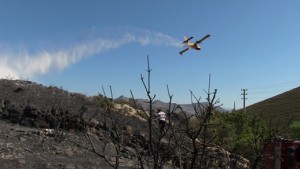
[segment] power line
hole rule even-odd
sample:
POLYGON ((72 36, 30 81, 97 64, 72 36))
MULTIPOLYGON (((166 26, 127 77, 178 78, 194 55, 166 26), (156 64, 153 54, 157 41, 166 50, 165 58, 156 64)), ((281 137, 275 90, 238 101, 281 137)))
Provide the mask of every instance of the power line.
POLYGON ((300 81, 290 81, 292 82, 287 82, 275 84, 270 85, 260 86, 248 88, 249 90, 250 88, 250 92, 247 93, 252 96, 249 97, 249 99, 257 99, 261 98, 262 99, 266 99, 271 97, 273 97, 269 95, 274 95, 272 96, 291 90, 291 88, 286 87, 298 84, 296 85, 300 85, 300 81), (278 89, 275 89, 276 88, 278 89), (273 89, 275 90, 272 90, 273 89))
POLYGON ((272 93, 277 93, 284 92, 290 89, 282 89, 280 90, 269 90, 254 92, 248 92, 248 94, 259 94, 272 93))
MULTIPOLYGON (((241 95, 243 96, 242 98, 244 111, 246 111, 246 100, 249 99, 267 99, 275 95, 291 90, 291 88, 286 87, 289 86, 293 86, 297 85, 295 88, 299 86, 300 86, 300 80, 296 81, 293 81, 280 83, 267 85, 252 87, 241 89, 242 91, 241 95), (281 87, 285 87, 280 89, 277 89, 281 87), (246 99, 246 94, 249 97, 247 98, 246 99), (273 90, 268 90, 270 89, 275 89, 273 90), (248 88, 249 89, 251 90, 248 91, 248 88), (246 92, 247 90, 247 93, 246 92)), ((236 96, 235 100, 239 100, 240 97, 236 96)), ((234 103, 234 108, 237 103, 241 103, 238 101, 234 103)))
MULTIPOLYGON (((250 94, 247 96, 249 97, 244 99, 248 99, 252 101, 256 99, 265 100, 269 98, 273 97, 277 95, 288 91, 292 89, 288 88, 285 87, 284 89, 272 90, 265 89, 266 87, 265 85, 264 88, 260 87, 252 88, 253 89, 257 92, 249 92, 245 95, 250 94), (256 89, 258 90, 255 90, 256 89)), ((269 88, 275 88, 275 86, 280 87, 287 86, 287 84, 293 82, 287 82, 287 83, 283 83, 274 85, 269 85, 269 88)), ((251 89, 250 91, 252 91, 251 89)), ((246 111, 245 109, 244 111, 246 111)))
POLYGON ((300 85, 300 80, 296 81, 286 82, 275 84, 265 85, 263 86, 249 87, 246 89, 257 89, 272 88, 280 87, 289 86, 296 85, 300 85))

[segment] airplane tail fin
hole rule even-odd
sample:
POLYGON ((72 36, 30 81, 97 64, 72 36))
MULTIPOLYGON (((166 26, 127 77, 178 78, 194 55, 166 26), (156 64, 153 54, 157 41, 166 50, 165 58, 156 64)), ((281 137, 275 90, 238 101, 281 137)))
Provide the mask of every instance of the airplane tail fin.
POLYGON ((194 37, 187 38, 185 35, 184 37, 184 41, 181 43, 189 43, 189 39, 190 40, 194 37))

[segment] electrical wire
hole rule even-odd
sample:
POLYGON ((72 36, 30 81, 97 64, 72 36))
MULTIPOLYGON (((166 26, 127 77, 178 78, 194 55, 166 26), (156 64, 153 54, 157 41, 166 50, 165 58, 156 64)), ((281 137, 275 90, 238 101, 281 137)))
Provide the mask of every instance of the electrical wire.
MULTIPOLYGON (((247 91, 245 99, 248 100, 247 102, 256 100, 256 102, 259 100, 264 100, 273 97, 277 95, 285 92, 297 87, 300 86, 300 80, 298 80, 296 81, 284 82, 280 83, 267 85, 251 87, 247 88, 246 87, 247 91), (291 86, 293 86, 293 88, 291 89, 291 86)), ((243 99, 242 97, 241 99, 243 99)))
POLYGON ((246 88, 249 89, 258 89, 273 88, 286 86, 299 85, 300 87, 300 80, 296 81, 286 82, 275 84, 273 84, 261 86, 252 87, 246 88))

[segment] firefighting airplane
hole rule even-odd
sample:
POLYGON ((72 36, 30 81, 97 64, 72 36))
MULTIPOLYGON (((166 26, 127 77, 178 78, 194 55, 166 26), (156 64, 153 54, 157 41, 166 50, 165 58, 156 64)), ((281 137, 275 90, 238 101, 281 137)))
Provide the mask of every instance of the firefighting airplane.
POLYGON ((188 38, 184 36, 184 41, 181 43, 183 44, 188 47, 183 50, 179 52, 181 56, 184 52, 185 52, 191 48, 198 50, 202 49, 201 48, 201 46, 197 45, 209 37, 211 36, 208 34, 207 35, 203 37, 203 38, 199 40, 194 43, 190 42, 190 41, 193 37, 188 38))

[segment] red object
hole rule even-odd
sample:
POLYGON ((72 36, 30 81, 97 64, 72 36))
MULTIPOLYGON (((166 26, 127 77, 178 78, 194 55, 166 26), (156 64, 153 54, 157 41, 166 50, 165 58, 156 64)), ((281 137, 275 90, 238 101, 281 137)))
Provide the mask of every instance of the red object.
POLYGON ((284 140, 282 141, 276 141, 267 143, 264 148, 263 159, 263 164, 261 168, 262 169, 300 169, 300 140, 290 141, 284 140))

